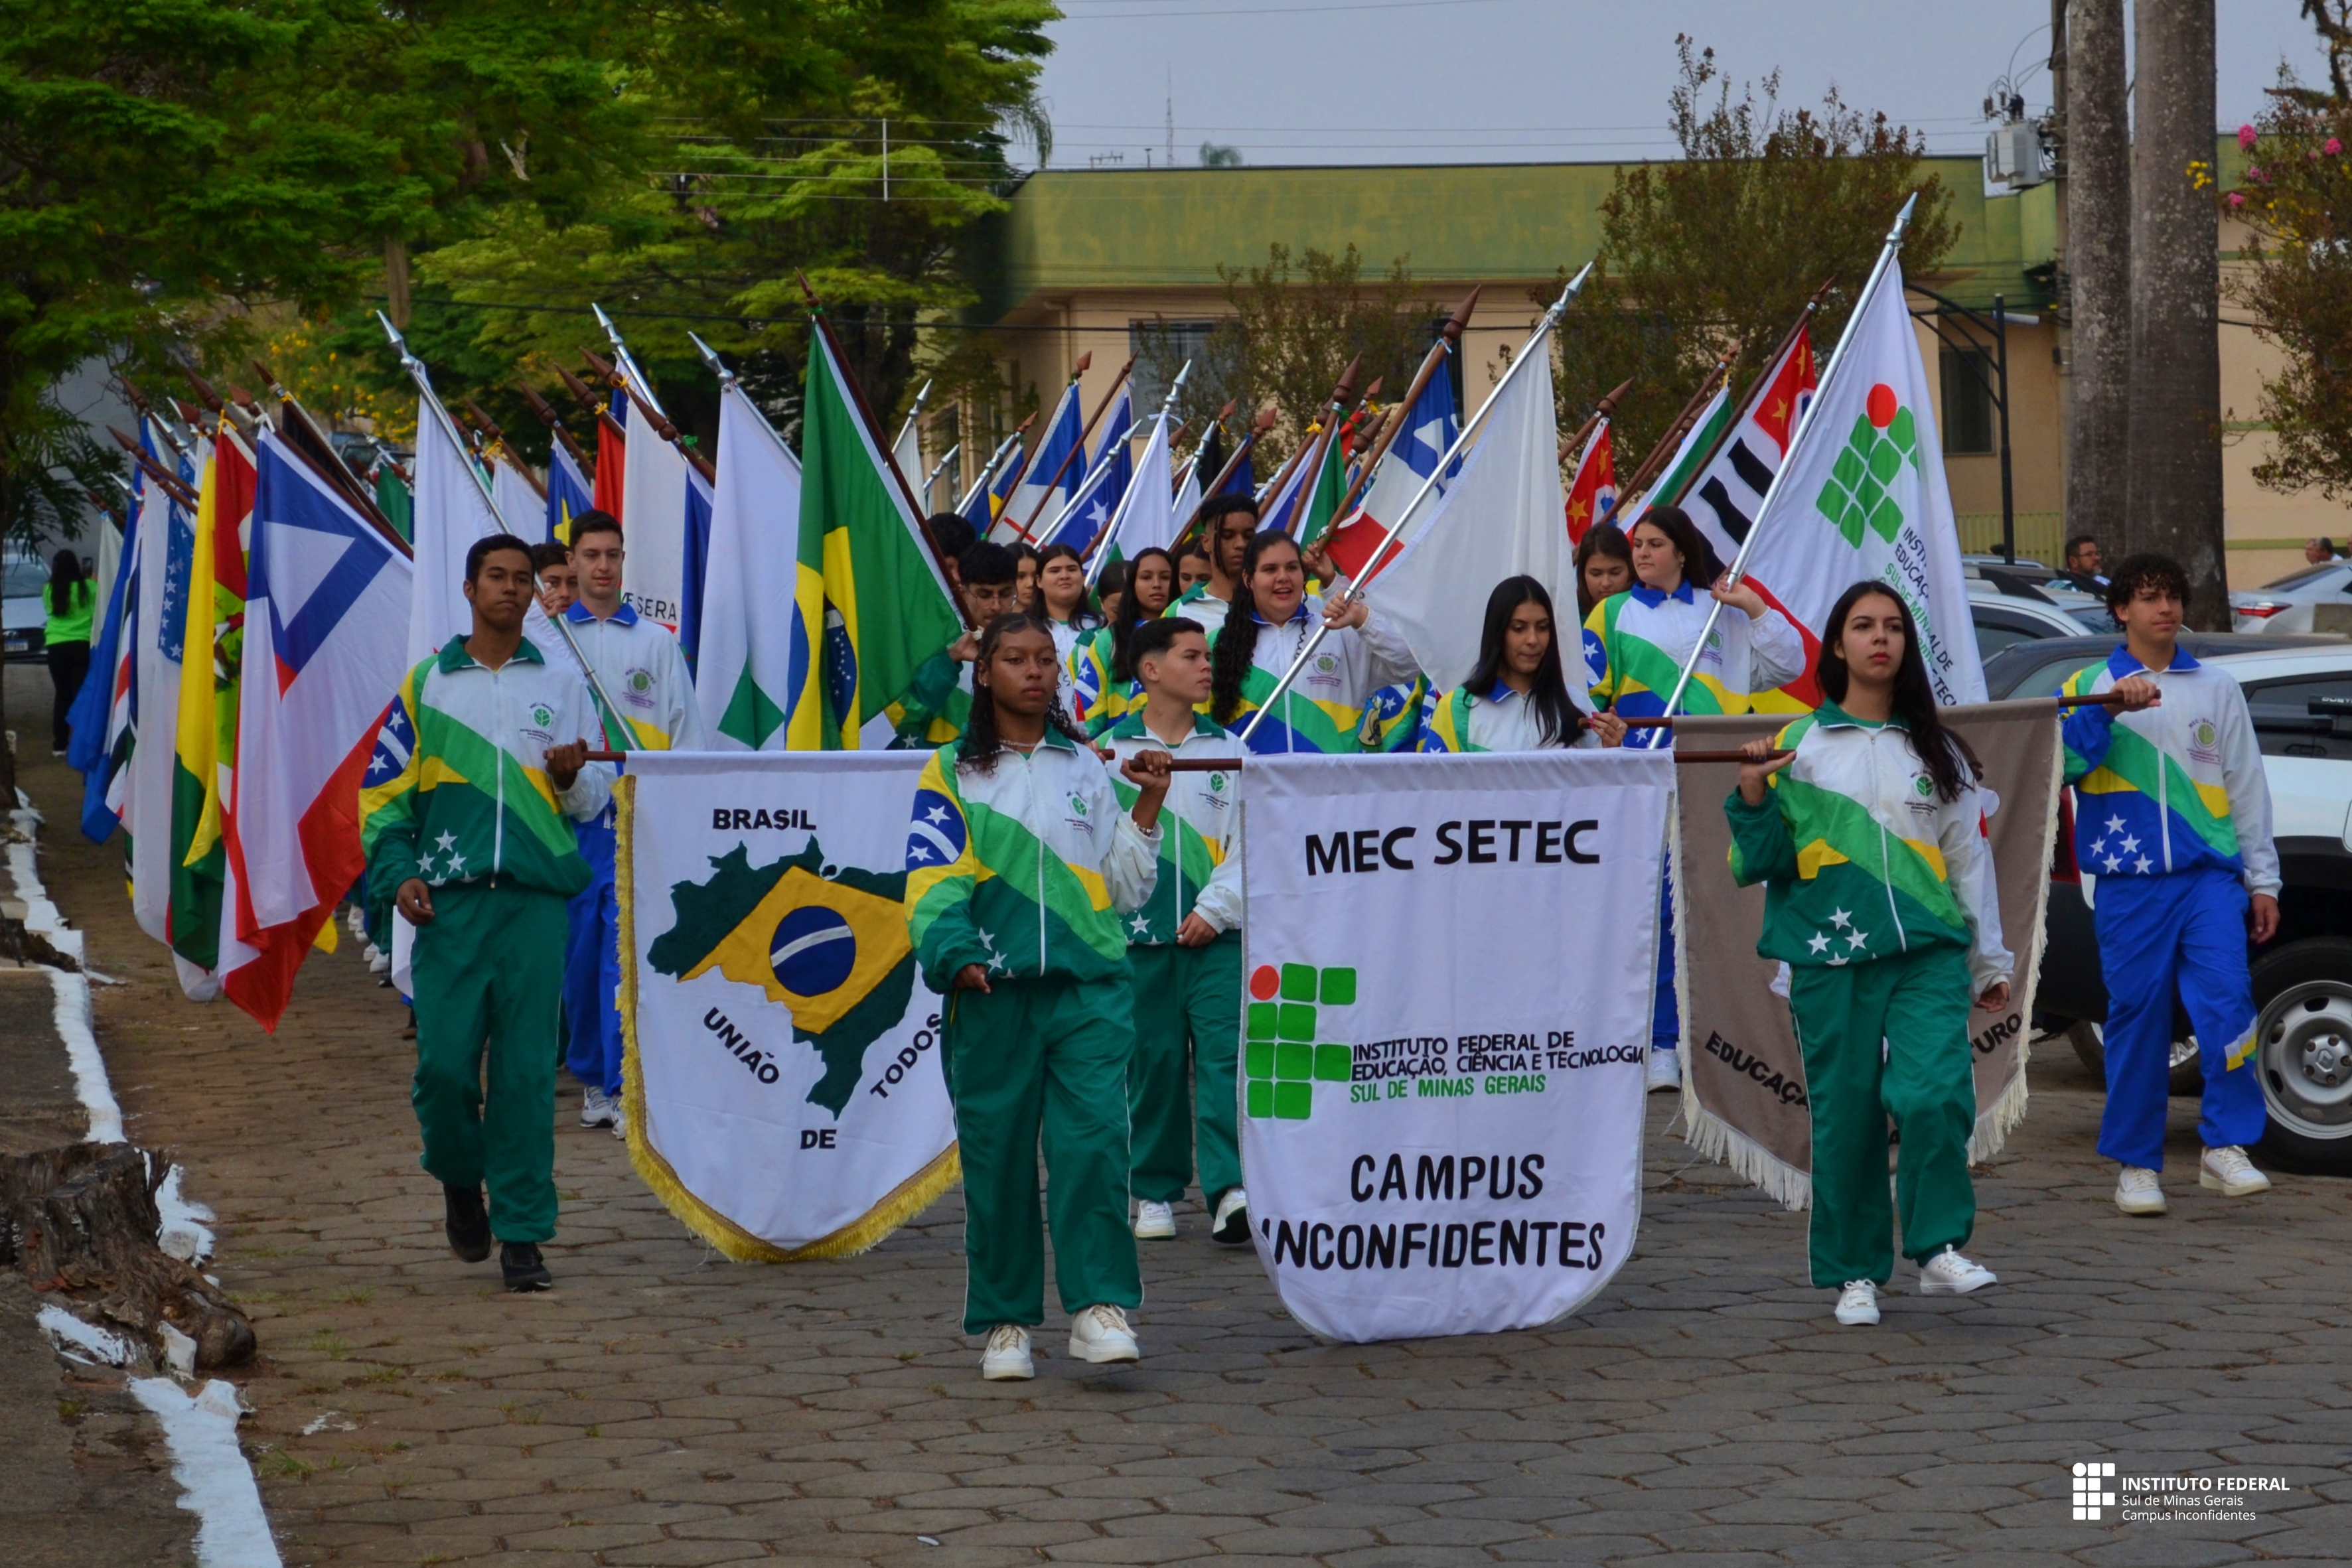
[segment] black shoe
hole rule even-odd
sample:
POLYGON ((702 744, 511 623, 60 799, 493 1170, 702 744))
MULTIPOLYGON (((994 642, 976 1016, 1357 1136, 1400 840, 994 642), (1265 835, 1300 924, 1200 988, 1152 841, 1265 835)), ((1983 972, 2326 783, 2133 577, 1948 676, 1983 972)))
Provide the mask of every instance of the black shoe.
POLYGON ((543 1261, 539 1246, 529 1243, 504 1243, 500 1251, 500 1264, 506 1290, 514 1292, 533 1292, 551 1289, 552 1278, 543 1261))
POLYGON ((1246 1206, 1235 1207, 1212 1232, 1212 1238, 1216 1242, 1229 1247, 1247 1245, 1250 1241, 1248 1211, 1246 1206))
POLYGON ((492 1245, 491 1228, 481 1190, 445 1184, 446 1232, 453 1253, 462 1261, 478 1262, 488 1259, 492 1245))

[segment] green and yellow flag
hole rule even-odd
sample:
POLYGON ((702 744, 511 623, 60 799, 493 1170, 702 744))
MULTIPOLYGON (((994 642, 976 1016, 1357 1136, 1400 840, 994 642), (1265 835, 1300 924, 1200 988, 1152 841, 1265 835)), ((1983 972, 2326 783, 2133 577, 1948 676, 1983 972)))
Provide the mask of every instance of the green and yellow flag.
POLYGON ((203 470, 187 594, 173 774, 171 894, 167 924, 171 946, 184 960, 209 971, 217 967, 226 865, 221 814, 235 761, 246 579, 242 528, 252 509, 257 476, 251 459, 235 435, 224 433, 213 447, 203 470))

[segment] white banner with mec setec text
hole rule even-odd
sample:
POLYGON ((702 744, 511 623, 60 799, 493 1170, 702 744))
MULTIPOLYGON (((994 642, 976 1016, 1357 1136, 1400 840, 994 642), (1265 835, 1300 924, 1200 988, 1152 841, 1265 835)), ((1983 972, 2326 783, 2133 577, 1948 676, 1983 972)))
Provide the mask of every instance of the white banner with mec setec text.
POLYGON ((648 753, 632 754, 620 793, 618 875, 630 1149, 635 1166, 677 1216, 733 1259, 767 1261, 845 1254, 868 1248, 937 1197, 956 1176, 953 1117, 938 1057, 940 1003, 918 974, 903 905, 910 825, 925 752, 648 753))
POLYGON ((1595 1293, 1632 1249, 1639 1211, 1644 1068, 1653 1008, 1663 838, 1675 780, 1671 753, 1582 750, 1438 757, 1249 758, 1244 812, 1245 950, 1241 1147, 1255 1244, 1289 1311, 1314 1332, 1349 1342, 1496 1332, 1551 1322, 1595 1293))

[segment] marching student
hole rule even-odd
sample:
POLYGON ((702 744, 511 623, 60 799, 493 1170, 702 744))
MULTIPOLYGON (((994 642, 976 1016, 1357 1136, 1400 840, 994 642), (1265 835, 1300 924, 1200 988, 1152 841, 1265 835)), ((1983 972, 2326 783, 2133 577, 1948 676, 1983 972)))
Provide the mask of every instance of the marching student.
POLYGON ((1075 545, 1056 542, 1039 552, 1037 613, 1051 626, 1060 661, 1066 670, 1075 652, 1090 633, 1104 627, 1104 619, 1089 609, 1085 558, 1075 545))
POLYGON ((577 571, 572 562, 570 549, 561 542, 549 541, 531 546, 531 556, 540 586, 539 596, 542 610, 551 617, 564 613, 578 598, 577 571))
POLYGON ((2233 677, 2201 664, 2176 643, 2189 588, 2183 569, 2165 556, 2140 553, 2118 562, 2105 591, 2108 612, 2125 630, 2125 641, 2105 663, 2076 673, 2063 686, 2065 695, 2119 695, 2123 712, 2090 705, 2063 710, 2064 777, 2075 789, 2076 862, 2097 879, 2093 910, 2109 1007, 2104 1035, 2107 1092, 2097 1150, 2122 1166, 2114 1201, 2126 1215, 2163 1215, 2168 1206, 2160 1185, 2175 993, 2194 1024, 2203 1071, 2200 1186, 2235 1197, 2268 1190, 2270 1184, 2243 1151, 2264 1133, 2267 1113, 2257 1073, 2247 938, 2263 945, 2278 931, 2281 877, 2266 774, 2242 692, 2233 677))
POLYGON ((1194 587, 1207 584, 1212 579, 1212 568, 1205 547, 1196 538, 1185 550, 1176 563, 1176 589, 1179 595, 1188 592, 1194 587))
POLYGON ((521 631, 534 580, 529 544, 511 535, 490 535, 469 547, 464 591, 472 608, 472 629, 409 671, 389 709, 360 800, 370 885, 393 888, 397 913, 414 926, 417 1063, 412 1098, 424 1140, 423 1166, 445 1188, 445 1230, 453 1251, 466 1262, 486 1260, 496 1239, 506 1289, 530 1292, 552 1283, 539 1248, 552 1237, 557 1208, 551 1115, 569 899, 592 881, 572 828, 599 817, 610 799, 611 768, 586 761, 587 736, 600 729, 589 693, 577 674, 551 665, 521 631))
POLYGON ((1943 727, 1907 612, 1883 583, 1852 585, 1832 609, 1816 670, 1825 703, 1769 740, 1751 741, 1725 809, 1731 831, 1730 868, 1740 885, 1767 884, 1766 911, 1757 953, 1790 966, 1790 1004, 1801 1052, 1813 1134, 1809 1259, 1813 1285, 1841 1291, 1834 1316, 1847 1326, 1878 1322, 1877 1290, 1893 1273, 1887 1122, 1899 1134, 1895 1186, 1905 1254, 1918 1264, 1920 1292, 1966 1294, 1997 1281, 1961 1254, 1976 1216, 1968 1151, 1976 1119, 1969 1002, 1995 1016, 2008 1006, 2013 960, 2004 946, 1974 771, 1960 744, 1943 727))
MULTIPOLYGON (((1594 705, 1626 717, 1660 716, 1707 622, 1709 595, 1724 607, 1712 641, 1698 660, 1681 700, 1681 711, 1696 714, 1745 713, 1754 690, 1775 688, 1801 676, 1805 666, 1802 642, 1786 619, 1748 584, 1727 585, 1713 550, 1684 511, 1671 506, 1645 509, 1627 535, 1635 581, 1595 606, 1586 620, 1583 638, 1588 691, 1594 705)), ((1676 1089, 1682 1082, 1670 865, 1662 890, 1663 939, 1647 1079, 1652 1091, 1676 1089)), ((1671 730, 1658 730, 1634 744, 1671 745, 1671 730)))
POLYGON ((1069 663, 1073 713, 1090 736, 1099 736, 1141 701, 1141 692, 1135 681, 1131 646, 1138 630, 1161 616, 1172 597, 1173 568, 1167 550, 1148 546, 1127 564, 1128 590, 1115 614, 1073 652, 1069 663))
POLYGON ((1276 529, 1253 535, 1246 545, 1229 612, 1212 638, 1213 689, 1210 716, 1241 732, 1241 718, 1258 710, 1313 635, 1317 622, 1331 628, 1311 664, 1280 696, 1278 708, 1255 727, 1248 748, 1263 753, 1354 754, 1363 749, 1360 735, 1367 700, 1382 686, 1411 684, 1419 675, 1411 650, 1360 597, 1328 606, 1305 591, 1305 566, 1297 543, 1276 529))
MULTIPOLYGON (((1215 1241, 1240 1246, 1251 1239, 1238 1152, 1236 1078, 1241 1010, 1240 769, 1174 777, 1162 813, 1159 870, 1150 900, 1126 924, 1135 1002, 1135 1045, 1128 1073, 1137 1239, 1175 1237, 1174 1206, 1192 1181, 1196 1145, 1200 1186, 1215 1241)), ((1128 653, 1145 697, 1104 737, 1120 760, 1149 752, 1237 762, 1243 753, 1235 737, 1195 709, 1211 695, 1211 664, 1207 640, 1197 622, 1161 617, 1136 629, 1128 653)), ((1137 791, 1121 784, 1119 798, 1130 800, 1137 791)))
POLYGON ((1244 569, 1244 554, 1258 530, 1259 514, 1256 501, 1250 495, 1225 493, 1205 498, 1197 509, 1192 530, 1196 541, 1204 550, 1209 569, 1205 580, 1181 593, 1165 612, 1197 621, 1213 638, 1226 618, 1244 569))
MULTIPOLYGON (((963 732, 971 706, 979 639, 977 631, 968 630, 917 669, 906 695, 894 706, 895 748, 930 748, 948 744, 963 732)), ((956 560, 955 587, 969 628, 982 628, 1003 614, 1021 612, 1018 561, 1013 548, 983 540, 969 546, 956 560)))
POLYGON ((1577 547, 1574 557, 1579 606, 1579 622, 1580 625, 1602 601, 1633 586, 1633 571, 1631 546, 1622 531, 1612 523, 1595 523, 1577 547))
POLYGON ((1134 1239, 1127 1222, 1129 1158, 1126 1077, 1135 1037, 1124 919, 1151 898, 1161 835, 1158 817, 1171 779, 1163 753, 1127 758, 1119 773, 1139 793, 1122 811, 1105 764, 1062 714, 1050 628, 1017 612, 992 621, 980 638, 967 730, 931 758, 919 784, 908 851, 909 930, 926 983, 947 999, 941 1057, 954 1109, 967 1204, 965 1332, 987 1337, 982 1375, 991 1380, 1033 1376, 1029 1328, 1043 1322, 1044 1260, 1037 1187, 1041 1128, 1058 1293, 1072 1321, 1070 1354, 1091 1364, 1138 1359, 1138 1341, 1124 1314, 1142 1300, 1134 1239))
POLYGON ((1420 749, 1427 753, 1517 752, 1558 747, 1622 746, 1626 727, 1615 715, 1593 715, 1580 686, 1567 681, 1559 652, 1550 595, 1540 581, 1530 575, 1506 578, 1491 593, 1486 611, 1478 662, 1467 682, 1432 704, 1423 724, 1420 749))
MULTIPOLYGON (((625 731, 609 738, 624 750, 706 749, 709 740, 683 654, 672 632, 642 616, 623 597, 625 550, 622 525, 608 513, 592 508, 572 519, 571 554, 579 586, 577 599, 563 611, 572 639, 625 731)), ((623 1041, 619 1014, 619 925, 615 886, 616 821, 611 807, 579 830, 580 850, 593 871, 593 881, 573 899, 564 967, 565 1066, 583 1086, 580 1125, 610 1127, 616 1137, 626 1138, 622 1103, 623 1041)))

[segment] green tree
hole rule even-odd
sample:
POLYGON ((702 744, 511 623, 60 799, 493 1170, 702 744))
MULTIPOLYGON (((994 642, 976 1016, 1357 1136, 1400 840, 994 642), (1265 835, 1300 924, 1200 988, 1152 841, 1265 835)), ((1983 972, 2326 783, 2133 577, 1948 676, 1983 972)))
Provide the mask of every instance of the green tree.
MULTIPOLYGON (((1894 215, 1909 194, 1920 196, 1902 252, 1906 273, 1928 273, 1958 239, 1948 193, 1934 174, 1921 174, 1925 139, 1883 114, 1849 108, 1832 89, 1818 109, 1781 106, 1778 71, 1736 92, 1710 50, 1678 36, 1678 77, 1667 100, 1680 160, 1621 168, 1601 207, 1602 240, 1592 277, 1558 334, 1558 392, 1563 429, 1580 425, 1601 395, 1630 375, 1635 381, 1612 427, 1620 474, 1631 473, 1723 352, 1736 345, 1735 390, 1752 379, 1823 279, 1837 277, 1813 329, 1823 355, 1850 312, 1894 215)), ((1533 296, 1548 307, 1559 285, 1533 296)))

